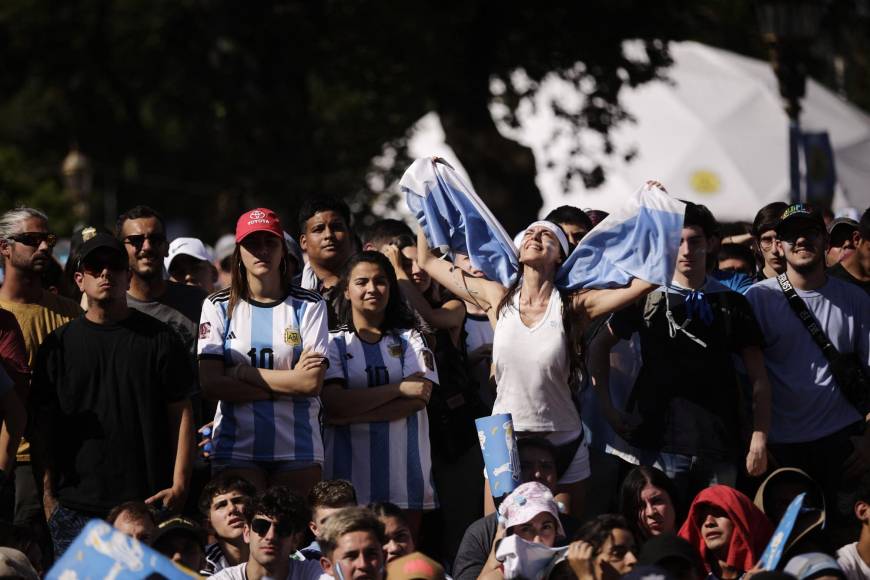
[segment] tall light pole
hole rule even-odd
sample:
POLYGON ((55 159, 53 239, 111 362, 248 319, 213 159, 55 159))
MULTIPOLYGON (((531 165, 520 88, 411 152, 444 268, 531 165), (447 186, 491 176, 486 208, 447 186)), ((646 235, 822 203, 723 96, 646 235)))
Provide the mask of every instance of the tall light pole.
POLYGON ((789 159, 790 197, 791 203, 801 202, 801 191, 799 161, 800 123, 801 99, 805 96, 806 78, 806 59, 812 39, 816 36, 826 4, 821 0, 757 0, 756 5, 758 19, 763 39, 769 48, 771 63, 778 80, 780 93, 784 101, 785 110, 789 118, 789 159))

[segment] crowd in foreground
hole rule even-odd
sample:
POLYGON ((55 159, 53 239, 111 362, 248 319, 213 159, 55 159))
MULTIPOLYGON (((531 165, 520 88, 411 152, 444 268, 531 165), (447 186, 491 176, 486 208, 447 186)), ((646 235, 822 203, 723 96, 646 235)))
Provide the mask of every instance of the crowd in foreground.
MULTIPOLYGON (((70 256, 63 267, 51 255, 57 240, 44 213, 20 207, 0 216, 4 279, 0 294, 0 409, 5 423, 0 438, 0 577, 41 574, 61 557, 89 520, 98 517, 192 570, 219 578, 544 578, 870 578, 870 385, 870 215, 829 221, 809 206, 775 203, 761 208, 749 231, 726 234, 705 206, 686 203, 671 284, 663 286, 635 277, 619 287, 564 290, 557 283, 558 268, 607 214, 562 206, 516 236, 519 270, 508 286, 485 276, 474 248, 430 248, 425 233, 386 218, 357 233, 345 203, 321 197, 300 208, 297 238, 286 233, 276 214, 265 207, 246 211, 213 250, 194 237, 168 240, 162 215, 143 205, 121 214, 112 232, 94 224, 75 231, 70 256), (520 486, 505 496, 488 487, 474 418, 510 412, 517 441, 520 486), (777 573, 760 571, 759 561, 790 501, 806 494, 777 573)), ((641 245, 647 261, 670 253, 641 245)))

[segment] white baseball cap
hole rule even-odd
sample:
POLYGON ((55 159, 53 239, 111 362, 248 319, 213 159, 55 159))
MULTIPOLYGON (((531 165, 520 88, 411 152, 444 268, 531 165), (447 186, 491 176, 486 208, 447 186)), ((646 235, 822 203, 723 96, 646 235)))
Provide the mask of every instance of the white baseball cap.
POLYGON ((210 253, 205 246, 202 241, 196 238, 180 237, 175 239, 170 243, 167 257, 163 259, 165 267, 168 271, 174 258, 180 255, 187 255, 203 261, 211 262, 210 253))

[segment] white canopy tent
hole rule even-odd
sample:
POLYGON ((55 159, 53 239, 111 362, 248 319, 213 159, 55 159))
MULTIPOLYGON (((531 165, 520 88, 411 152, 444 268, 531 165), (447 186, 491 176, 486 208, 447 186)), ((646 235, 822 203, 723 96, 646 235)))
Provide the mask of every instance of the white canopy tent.
MULTIPOLYGON (((752 220, 757 210, 766 203, 788 199, 788 121, 779 95, 777 81, 768 63, 693 42, 671 43, 674 66, 666 72, 671 82, 654 81, 633 89, 624 89, 620 96, 625 107, 638 121, 620 124, 612 133, 617 152, 636 149, 637 154, 628 162, 621 155, 604 156, 598 135, 579 135, 585 156, 605 166, 606 182, 596 189, 587 189, 575 179, 566 195, 561 183, 573 143, 571 134, 552 140, 553 130, 568 125, 554 116, 547 102, 554 99, 574 109, 581 97, 573 86, 554 75, 545 79, 536 95, 537 107, 526 101, 517 113, 522 126, 516 132, 501 124, 503 133, 533 148, 538 166, 537 183, 544 199, 543 213, 561 204, 612 211, 646 179, 659 179, 673 195, 707 205, 720 221, 752 220)), ((863 211, 870 203, 870 116, 809 79, 801 120, 804 130, 828 130, 834 152, 839 186, 833 209, 852 207, 863 211)), ((419 121, 409 147, 415 157, 438 154, 457 166, 458 161, 446 143, 436 114, 429 114, 419 121)))

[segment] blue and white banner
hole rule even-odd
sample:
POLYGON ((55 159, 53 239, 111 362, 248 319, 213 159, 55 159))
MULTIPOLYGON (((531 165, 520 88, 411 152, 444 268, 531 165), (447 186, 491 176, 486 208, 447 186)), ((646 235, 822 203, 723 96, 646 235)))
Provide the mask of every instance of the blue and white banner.
POLYGON ((492 496, 496 500, 505 497, 521 484, 521 472, 515 434, 513 428, 512 418, 509 413, 482 417, 475 420, 481 449, 492 496))
POLYGON ((407 205, 425 231, 431 247, 440 249, 442 253, 459 252, 468 254, 474 266, 484 272, 487 278, 508 286, 519 268, 516 249, 504 229, 475 192, 447 162, 439 158, 421 158, 412 163, 400 179, 400 187, 406 194, 407 205))
MULTIPOLYGON (((670 284, 673 275, 684 217, 685 204, 669 196, 659 188, 651 185, 644 185, 631 197, 623 208, 612 213, 589 233, 566 260, 556 275, 556 284, 563 290, 625 286, 635 277, 660 285, 670 284)), ((408 206, 424 230, 431 245, 442 250, 467 253, 475 267, 484 272, 489 279, 508 286, 519 270, 517 251, 510 237, 470 186, 466 184, 450 165, 438 158, 420 158, 410 166, 400 181, 408 206)))
POLYGON ((806 493, 801 493, 792 500, 782 518, 761 557, 760 563, 763 570, 775 570, 780 560, 787 545, 796 522, 796 520, 801 511, 806 493))
POLYGON ((202 576, 177 565, 151 548, 115 529, 108 523, 96 519, 90 521, 72 544, 46 575, 46 579, 51 580, 106 578, 121 580, 132 580, 162 578, 170 580, 188 580, 202 576))

